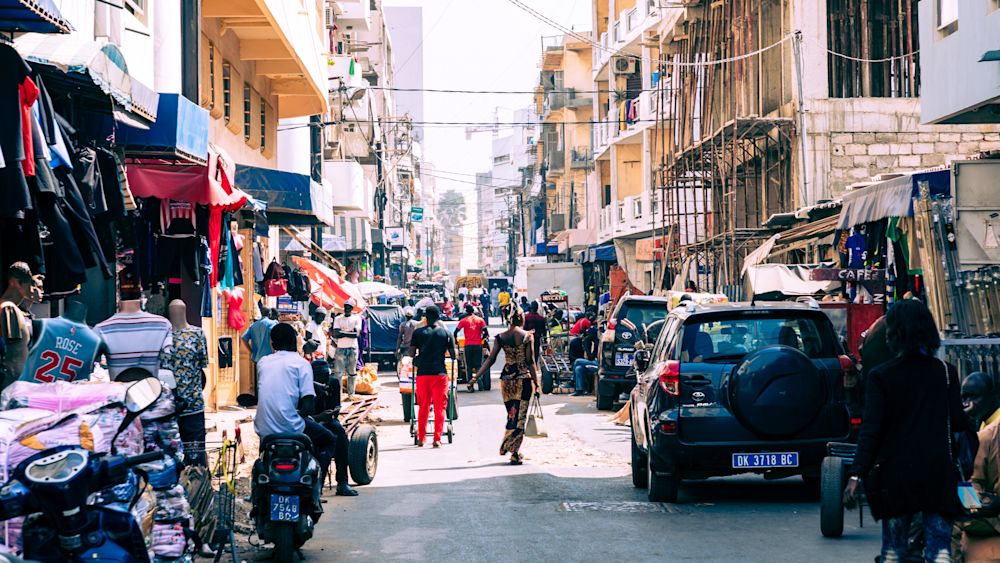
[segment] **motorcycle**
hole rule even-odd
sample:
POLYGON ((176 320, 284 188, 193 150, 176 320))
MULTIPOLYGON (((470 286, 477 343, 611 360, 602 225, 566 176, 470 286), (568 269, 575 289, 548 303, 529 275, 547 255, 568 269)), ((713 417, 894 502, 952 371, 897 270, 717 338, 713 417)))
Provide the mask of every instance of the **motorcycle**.
MULTIPOLYGON (((0 521, 27 515, 22 532, 23 555, 27 560, 43 562, 78 562, 113 561, 125 563, 149 563, 148 553, 142 531, 130 512, 118 506, 90 504, 92 494, 126 483, 133 467, 163 459, 164 453, 160 451, 133 456, 95 453, 77 446, 61 446, 43 451, 24 460, 17 466, 11 478, 0 490, 0 521)), ((130 425, 141 412, 149 408, 158 398, 162 390, 159 380, 148 378, 132 384, 125 393, 126 416, 118 429, 119 433, 130 425)))
POLYGON ((312 537, 315 524, 323 512, 320 499, 322 483, 321 469, 312 454, 312 442, 305 434, 281 433, 267 436, 262 441, 260 448, 261 454, 253 468, 252 515, 255 521, 257 534, 262 541, 274 543, 274 559, 279 563, 291 563, 297 551, 312 537))

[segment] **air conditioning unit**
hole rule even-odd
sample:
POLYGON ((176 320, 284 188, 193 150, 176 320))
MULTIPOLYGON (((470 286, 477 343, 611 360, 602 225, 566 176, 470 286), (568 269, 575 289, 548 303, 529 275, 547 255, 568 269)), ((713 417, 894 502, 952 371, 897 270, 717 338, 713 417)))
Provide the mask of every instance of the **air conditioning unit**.
POLYGON ((636 70, 636 59, 632 57, 627 57, 619 56, 614 59, 614 68, 616 74, 633 74, 636 70))
POLYGON ((324 11, 325 17, 325 26, 329 29, 334 27, 336 18, 333 5, 331 4, 327 4, 324 11))

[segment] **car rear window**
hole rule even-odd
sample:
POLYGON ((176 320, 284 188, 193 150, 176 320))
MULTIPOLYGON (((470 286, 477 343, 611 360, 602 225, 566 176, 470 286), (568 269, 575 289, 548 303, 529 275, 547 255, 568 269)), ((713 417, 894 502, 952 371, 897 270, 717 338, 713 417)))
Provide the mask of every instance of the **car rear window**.
POLYGON ((700 362, 737 359, 767 346, 781 344, 796 348, 812 358, 829 358, 837 355, 835 336, 829 320, 824 317, 797 315, 747 315, 747 316, 690 320, 684 327, 681 348, 681 362, 700 362))
POLYGON ((639 330, 644 323, 648 328, 657 321, 665 319, 668 313, 666 303, 646 302, 624 302, 618 313, 617 320, 620 321, 626 319, 639 330))

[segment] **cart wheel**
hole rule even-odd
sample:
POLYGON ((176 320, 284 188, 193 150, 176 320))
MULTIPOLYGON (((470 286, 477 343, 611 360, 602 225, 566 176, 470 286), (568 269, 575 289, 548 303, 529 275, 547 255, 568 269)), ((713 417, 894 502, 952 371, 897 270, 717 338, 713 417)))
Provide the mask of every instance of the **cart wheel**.
POLYGON ((449 423, 447 434, 448 442, 450 445, 453 441, 453 437, 454 433, 453 430, 453 426, 449 423))
POLYGON ((412 410, 413 406, 412 395, 411 393, 401 393, 403 410, 403 418, 404 422, 410 422, 412 419, 412 410))
POLYGON ((844 525, 844 509, 843 502, 844 480, 844 465, 842 457, 829 456, 824 458, 821 467, 821 532, 824 537, 833 538, 842 537, 844 525))
POLYGON ((454 388, 450 389, 448 394, 447 409, 447 414, 446 416, 448 420, 458 420, 458 396, 454 388))
POLYGON ((356 484, 361 485, 370 484, 374 478, 377 470, 379 453, 377 435, 374 428, 370 425, 365 424, 358 427, 351 436, 348 445, 350 474, 356 484))
POLYGON ((553 376, 551 372, 547 371, 543 371, 541 384, 542 388, 542 393, 547 394, 551 394, 553 390, 554 385, 553 376))

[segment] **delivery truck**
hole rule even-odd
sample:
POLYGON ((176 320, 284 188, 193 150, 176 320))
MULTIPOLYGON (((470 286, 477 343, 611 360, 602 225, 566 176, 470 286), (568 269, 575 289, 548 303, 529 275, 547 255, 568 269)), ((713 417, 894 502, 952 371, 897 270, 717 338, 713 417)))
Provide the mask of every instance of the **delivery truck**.
POLYGON ((575 309, 583 309, 585 294, 583 282, 583 270, 580 265, 570 262, 562 263, 551 263, 531 264, 526 266, 526 293, 529 300, 538 299, 543 292, 565 292, 568 297, 569 307, 575 309))

